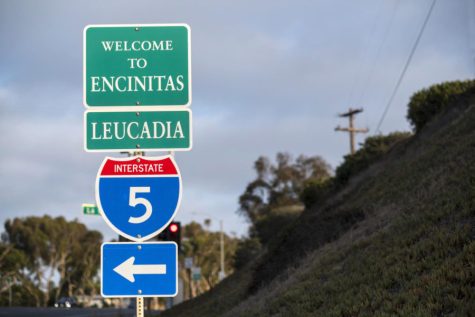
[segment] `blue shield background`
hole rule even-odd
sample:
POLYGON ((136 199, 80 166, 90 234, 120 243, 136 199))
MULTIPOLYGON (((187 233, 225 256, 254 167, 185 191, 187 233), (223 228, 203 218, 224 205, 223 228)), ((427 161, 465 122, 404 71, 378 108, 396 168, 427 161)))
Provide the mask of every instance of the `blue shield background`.
POLYGON ((155 235, 171 221, 177 207, 179 201, 181 187, 179 175, 172 176, 160 177, 149 176, 141 177, 133 177, 129 176, 117 177, 100 176, 98 180, 99 203, 102 208, 103 214, 116 229, 126 235, 137 238, 138 236, 152 238, 148 235, 155 235), (144 214, 146 207, 140 204, 134 207, 129 206, 129 193, 131 187, 150 187, 150 193, 137 193, 135 197, 143 197, 150 201, 152 208, 152 214, 148 220, 139 224, 134 224, 129 222, 129 217, 138 217, 144 214))

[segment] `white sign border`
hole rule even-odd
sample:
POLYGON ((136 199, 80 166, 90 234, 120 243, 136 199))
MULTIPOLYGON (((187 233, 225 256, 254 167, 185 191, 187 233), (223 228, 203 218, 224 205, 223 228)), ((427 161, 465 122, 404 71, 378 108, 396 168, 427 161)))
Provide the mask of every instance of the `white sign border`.
POLYGON ((101 285, 100 288, 101 296, 107 298, 126 298, 149 297, 176 297, 179 291, 178 288, 178 274, 179 276, 178 267, 178 246, 175 242, 171 241, 154 241, 152 242, 103 242, 101 245, 101 257, 100 261, 101 261, 100 267, 101 269, 100 273, 101 273, 100 281, 101 285), (103 279, 104 274, 103 267, 103 250, 104 246, 109 244, 118 244, 122 245, 129 244, 133 245, 150 244, 174 244, 176 252, 176 271, 175 288, 176 292, 173 294, 169 294, 165 295, 161 294, 145 295, 141 294, 133 295, 105 295, 103 292, 103 284, 104 286, 103 279))
POLYGON ((112 230, 116 232, 117 234, 135 242, 139 242, 142 243, 147 240, 153 238, 166 228, 173 220, 176 215, 179 208, 181 204, 182 196, 183 184, 181 174, 179 168, 174 159, 173 155, 164 155, 166 156, 154 157, 149 156, 147 157, 141 156, 137 156, 121 158, 109 157, 110 156, 105 157, 100 167, 96 176, 95 189, 95 194, 96 204, 102 217, 112 230), (99 180, 100 174, 104 166, 106 161, 110 159, 116 161, 133 161, 137 159, 141 159, 143 158, 150 160, 162 160, 170 158, 176 169, 177 170, 180 186, 178 199, 176 207, 172 215, 165 225, 160 228, 149 235, 138 238, 127 234, 118 229, 107 217, 104 212, 99 197, 99 180))
POLYGON ((123 109, 129 107, 138 111, 142 111, 146 109, 150 109, 152 107, 189 107, 192 102, 192 85, 191 44, 191 27, 185 23, 167 23, 163 24, 89 24, 84 27, 83 32, 83 105, 88 109, 110 108, 123 109), (86 91, 87 82, 86 84, 86 33, 88 29, 93 27, 95 28, 134 27, 186 27, 188 36, 187 42, 188 46, 188 102, 183 105, 152 105, 146 106, 126 105, 118 106, 120 105, 104 106, 92 106, 87 104, 86 91))
POLYGON ((191 109, 182 107, 170 108, 172 107, 165 107, 157 109, 153 109, 147 108, 144 110, 138 110, 138 108, 133 108, 133 110, 125 109, 118 109, 114 107, 114 109, 109 109, 113 107, 102 107, 100 109, 86 110, 83 117, 83 149, 87 152, 92 152, 90 153, 99 152, 136 152, 134 151, 169 152, 173 151, 180 152, 191 151, 193 146, 193 132, 192 113, 191 109), (179 111, 187 111, 189 114, 189 135, 190 143, 188 148, 136 148, 114 149, 87 149, 87 114, 89 113, 98 112, 102 113, 107 112, 177 112, 179 111), (106 109, 102 109, 103 108, 108 108, 106 109))

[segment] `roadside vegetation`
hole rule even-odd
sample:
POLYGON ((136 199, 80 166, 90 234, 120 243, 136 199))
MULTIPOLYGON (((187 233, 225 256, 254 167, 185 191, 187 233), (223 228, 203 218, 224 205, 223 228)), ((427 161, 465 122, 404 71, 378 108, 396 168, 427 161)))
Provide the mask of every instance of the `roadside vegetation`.
POLYGON ((5 229, 0 246, 0 271, 1 277, 0 294, 0 305, 5 306, 9 305, 7 293, 8 289, 12 286, 12 304, 19 306, 51 306, 61 295, 70 297, 74 295, 93 295, 98 294, 99 282, 97 275, 100 259, 100 245, 102 241, 102 234, 97 231, 89 230, 82 224, 77 221, 68 221, 61 217, 52 218, 46 215, 42 217, 36 217, 16 218, 5 222, 5 229), (60 281, 54 283, 58 275, 60 281))
MULTIPOLYGON (((396 133, 368 138, 356 155, 346 157, 333 175, 303 180, 295 193, 300 199, 291 203, 305 207, 292 220, 286 221, 286 225, 273 226, 278 233, 264 241, 257 228, 259 221, 251 221, 251 239, 246 242, 254 255, 241 258, 240 269, 208 293, 167 311, 164 316, 391 316, 471 316, 475 310, 475 156, 475 88, 472 81, 438 84, 415 94, 409 103, 408 118, 414 129, 413 133, 396 133)), ((278 207, 269 208, 270 200, 255 199, 260 205, 264 201, 263 215, 278 207)))
MULTIPOLYGON (((99 268, 100 264, 100 248, 103 238, 100 232, 88 229, 85 225, 76 220, 68 221, 62 217, 53 217, 46 215, 41 217, 34 217, 16 218, 6 221, 0 244, 0 306, 10 306, 9 292, 12 294, 11 302, 12 306, 29 306, 44 307, 51 306, 62 297, 87 297, 92 298, 100 294, 99 268)), ((194 265, 201 268, 201 280, 191 282, 194 295, 203 293, 214 287, 219 281, 218 277, 220 254, 220 232, 211 232, 206 224, 211 224, 209 219, 204 226, 194 222, 182 226, 182 249, 179 255, 179 260, 183 265, 184 257, 193 257, 194 265)), ((234 256, 239 239, 225 234, 223 238, 225 243, 225 271, 230 275, 234 269, 234 256)), ((189 275, 184 269, 179 273, 186 285, 190 285, 189 275)), ((164 308, 165 300, 160 298, 159 302, 164 308)), ((108 306, 105 302, 100 305, 108 306)))

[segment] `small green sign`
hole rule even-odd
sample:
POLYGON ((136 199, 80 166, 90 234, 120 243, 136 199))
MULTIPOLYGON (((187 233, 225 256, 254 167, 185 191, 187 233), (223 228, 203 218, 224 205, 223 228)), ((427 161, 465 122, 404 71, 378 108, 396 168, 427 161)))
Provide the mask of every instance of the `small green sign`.
POLYGON ((85 141, 85 150, 90 152, 107 151, 151 150, 168 151, 191 151, 192 143, 191 110, 184 108, 177 110, 172 109, 151 111, 86 111, 84 121, 85 141))
POLYGON ((92 204, 82 204, 83 214, 88 215, 99 215, 99 211, 97 206, 92 204))
POLYGON ((123 106, 187 106, 191 104, 190 27, 185 24, 150 24, 146 25, 89 25, 84 30, 83 58, 84 74, 84 103, 86 107, 123 106))

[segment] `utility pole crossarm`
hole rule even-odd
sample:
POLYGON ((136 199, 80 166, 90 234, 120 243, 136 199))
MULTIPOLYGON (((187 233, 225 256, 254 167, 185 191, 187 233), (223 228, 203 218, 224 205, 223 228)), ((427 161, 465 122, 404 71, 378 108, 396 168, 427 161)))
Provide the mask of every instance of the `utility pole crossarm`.
POLYGON ((369 129, 367 128, 343 128, 339 126, 338 125, 335 129, 335 131, 353 132, 360 133, 365 133, 369 132, 369 129))
POLYGON ((358 109, 354 109, 350 108, 348 112, 340 114, 339 113, 339 117, 351 117, 359 113, 363 112, 363 108, 358 109))
POLYGON ((369 132, 369 129, 367 128, 363 128, 359 129, 353 128, 352 129, 348 128, 342 128, 338 126, 338 127, 335 128, 335 131, 353 132, 361 133, 365 133, 369 132))
POLYGON ((363 112, 363 108, 358 109, 354 109, 350 108, 348 112, 337 115, 340 117, 348 117, 349 119, 349 126, 347 127, 343 127, 337 126, 334 131, 338 131, 349 132, 350 140, 350 153, 353 154, 355 153, 355 134, 358 133, 366 133, 370 130, 367 128, 355 128, 354 125, 354 116, 359 113, 363 112))

